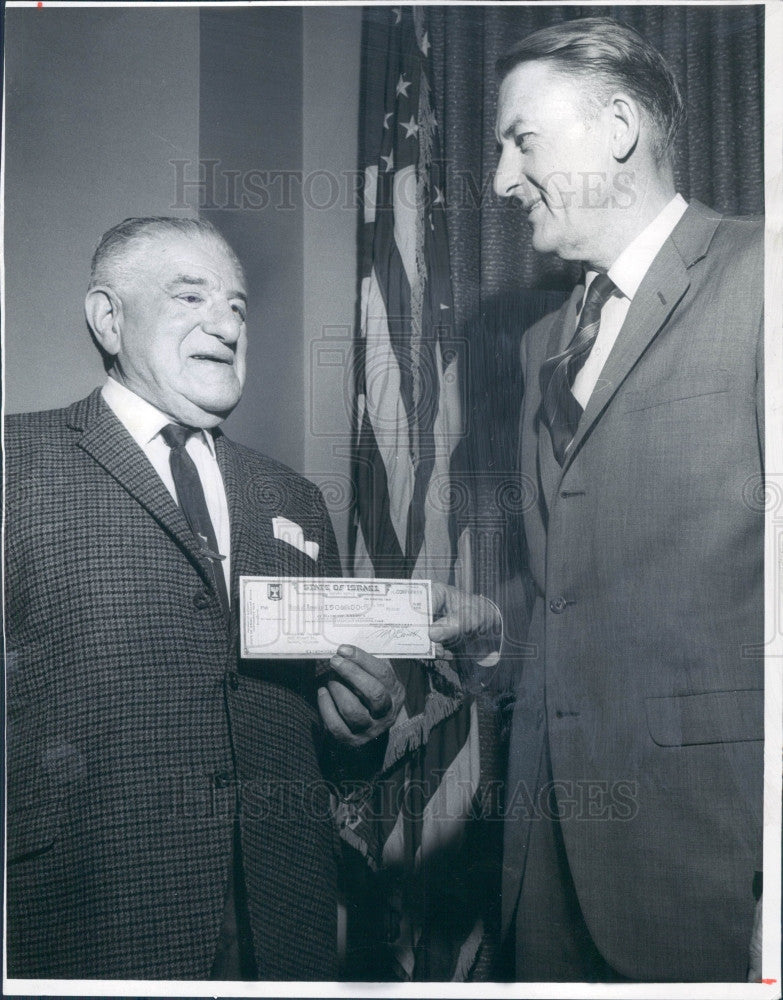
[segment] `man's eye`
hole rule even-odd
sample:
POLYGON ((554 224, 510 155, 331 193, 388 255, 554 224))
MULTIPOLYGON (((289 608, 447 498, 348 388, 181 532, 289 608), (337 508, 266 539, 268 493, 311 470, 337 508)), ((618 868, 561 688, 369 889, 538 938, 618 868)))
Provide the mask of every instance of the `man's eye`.
POLYGON ((237 304, 232 304, 231 308, 234 313, 239 316, 242 321, 245 321, 246 317, 245 311, 243 307, 237 304))
POLYGON ((516 147, 521 150, 527 146, 527 141, 530 133, 522 133, 514 137, 516 138, 514 140, 516 147))
POLYGON ((181 300, 189 304, 197 304, 203 301, 201 296, 191 293, 186 293, 177 297, 181 300))

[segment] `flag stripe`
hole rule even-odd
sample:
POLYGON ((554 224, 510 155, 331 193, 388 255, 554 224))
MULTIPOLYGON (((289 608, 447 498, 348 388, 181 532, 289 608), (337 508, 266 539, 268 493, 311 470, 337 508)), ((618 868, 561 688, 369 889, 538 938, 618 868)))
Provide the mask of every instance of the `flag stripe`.
MULTIPOLYGON (((376 246, 371 274, 377 284, 383 305, 383 314, 388 330, 390 344, 396 356, 401 378, 401 390, 402 398, 409 420, 414 408, 413 394, 409 312, 411 295, 411 285, 399 250, 396 243, 388 209, 388 201, 383 198, 388 182, 385 175, 381 175, 379 190, 381 201, 376 209, 376 246), (378 235, 381 231, 388 242, 379 244, 378 235)), ((373 312, 366 318, 371 321, 377 318, 373 312)), ((377 303, 372 304, 377 310, 377 303)))
POLYGON ((398 576, 404 561, 404 556, 391 518, 388 487, 385 466, 375 440, 373 429, 369 418, 365 412, 358 446, 355 478, 358 491, 362 497, 362 503, 358 509, 360 528, 375 571, 375 576, 398 576))
MULTIPOLYGON (((462 429, 459 415, 459 393, 457 379, 457 362, 454 358, 445 371, 439 375, 440 388, 438 412, 433 429, 433 438, 438 444, 423 506, 424 518, 423 538, 416 565, 415 575, 432 577, 446 583, 453 582, 453 571, 455 544, 454 518, 449 515, 452 501, 450 471, 450 459, 461 438, 462 429)), ((440 351, 437 347, 437 368, 440 373, 440 351)))
POLYGON ((383 462, 385 471, 383 486, 389 495, 389 511, 399 549, 404 551, 408 518, 413 492, 414 467, 408 444, 409 430, 407 414, 403 402, 402 379, 400 369, 393 349, 379 287, 373 275, 366 281, 365 335, 364 340, 364 403, 368 425, 372 430, 372 439, 365 443, 360 435, 359 448, 364 443, 367 449, 377 449, 383 462))

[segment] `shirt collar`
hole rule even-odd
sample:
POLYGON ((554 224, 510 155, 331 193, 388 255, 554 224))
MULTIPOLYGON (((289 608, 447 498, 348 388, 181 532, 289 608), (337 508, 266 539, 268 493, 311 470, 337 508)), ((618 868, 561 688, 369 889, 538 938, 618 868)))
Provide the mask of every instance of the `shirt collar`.
MULTIPOLYGON (((101 391, 104 400, 140 447, 144 448, 159 434, 163 427, 172 422, 169 417, 146 400, 128 388, 109 376, 101 391)), ((202 429, 200 437, 204 441, 214 458, 215 454, 214 440, 211 433, 202 429)))
MULTIPOLYGON (((671 200, 640 234, 626 247, 608 270, 608 274, 624 297, 632 299, 662 246, 671 234, 688 207, 687 203, 678 192, 671 200)), ((586 289, 597 273, 593 270, 587 270, 585 277, 586 289)))

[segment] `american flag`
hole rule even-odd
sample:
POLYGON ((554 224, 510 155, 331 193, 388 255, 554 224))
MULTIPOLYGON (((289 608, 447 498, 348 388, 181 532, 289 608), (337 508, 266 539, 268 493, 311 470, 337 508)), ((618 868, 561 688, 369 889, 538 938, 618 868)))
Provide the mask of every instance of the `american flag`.
MULTIPOLYGON (((417 577, 460 583, 451 505, 450 461, 462 434, 458 346, 455 342, 445 207, 445 170, 440 155, 439 127, 431 91, 426 7, 370 8, 365 15, 362 147, 365 152, 364 219, 362 238, 360 324, 357 349, 354 576, 417 577)), ((475 705, 465 698, 451 662, 393 661, 408 696, 390 736, 382 780, 371 802, 358 802, 342 816, 342 832, 378 869, 377 883, 386 904, 389 979, 466 979, 483 936, 480 920, 454 920, 455 908, 468 915, 470 905, 449 895, 461 881, 443 877, 443 860, 460 847, 479 780, 478 726, 475 705)))

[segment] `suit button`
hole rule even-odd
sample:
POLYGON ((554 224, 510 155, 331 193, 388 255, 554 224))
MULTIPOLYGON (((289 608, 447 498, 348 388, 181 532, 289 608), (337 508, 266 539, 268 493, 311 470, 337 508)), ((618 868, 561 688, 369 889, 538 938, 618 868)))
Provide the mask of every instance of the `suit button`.
POLYGON ((556 614, 559 614, 565 611, 568 603, 564 597, 560 596, 550 601, 549 607, 551 611, 556 614))
POLYGON ((234 671, 229 671, 226 676, 226 681, 228 686, 231 690, 236 691, 239 687, 239 679, 238 674, 234 671))
POLYGON ((213 781, 215 788, 224 789, 230 786, 232 782, 232 777, 230 773, 226 772, 222 772, 218 771, 213 776, 213 781))
POLYGON ((198 609, 204 609, 210 606, 210 598, 208 594, 205 590, 201 589, 194 592, 192 600, 194 606, 198 609))

